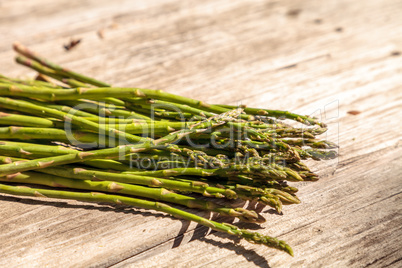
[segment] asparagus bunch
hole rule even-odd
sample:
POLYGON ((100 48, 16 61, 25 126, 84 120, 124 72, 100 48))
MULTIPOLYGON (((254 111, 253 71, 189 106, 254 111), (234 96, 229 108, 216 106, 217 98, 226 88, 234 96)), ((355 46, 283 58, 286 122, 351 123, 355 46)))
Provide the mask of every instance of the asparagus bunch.
POLYGON ((281 213, 283 205, 301 203, 296 195, 297 189, 286 182, 315 181, 319 177, 301 161, 306 159, 325 160, 336 157, 335 144, 316 137, 326 131, 326 125, 314 118, 285 111, 211 104, 158 90, 135 88, 119 88, 64 68, 36 54, 20 44, 15 43, 14 48, 18 53, 17 62, 39 72, 37 79, 27 80, 12 78, 0 75, 0 164, 0 192, 9 194, 70 199, 93 202, 108 202, 161 211, 180 218, 194 221, 213 229, 242 237, 251 242, 279 249, 293 255, 292 249, 283 241, 257 233, 241 229, 227 223, 219 223, 182 210, 181 207, 206 210, 248 222, 260 223, 266 220, 255 211, 239 207, 232 207, 229 200, 226 205, 219 205, 214 199, 232 200, 237 199, 250 200, 270 206, 281 213))

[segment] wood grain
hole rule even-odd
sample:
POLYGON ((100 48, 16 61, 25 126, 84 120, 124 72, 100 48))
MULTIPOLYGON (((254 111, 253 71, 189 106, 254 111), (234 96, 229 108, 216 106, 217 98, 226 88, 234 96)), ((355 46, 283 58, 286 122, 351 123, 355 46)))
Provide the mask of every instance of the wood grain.
POLYGON ((35 198, 17 198, 0 194, 0 266, 5 267, 93 267, 123 266, 140 267, 254 267, 345 267, 381 267, 401 265, 402 209, 401 205, 402 151, 401 133, 402 103, 402 24, 400 17, 402 2, 397 0, 365 1, 330 0, 325 2, 309 0, 297 1, 223 1, 156 1, 105 1, 53 1, 47 0, 19 1, 0 1, 0 74, 25 77, 35 74, 13 63, 12 42, 18 40, 61 64, 118 86, 135 86, 161 89, 214 103, 245 104, 317 115, 331 126, 326 138, 340 144, 339 158, 329 163, 310 163, 323 175, 319 182, 299 184, 302 205, 284 207, 284 215, 278 216, 265 209, 267 220, 260 232, 280 237, 292 245, 296 253, 294 259, 270 249, 235 241, 227 236, 215 233, 205 236, 209 232, 204 228, 157 213, 128 208, 59 200, 48 202, 35 198), (67 53, 63 47, 71 38, 82 38, 82 43, 67 53), (358 115, 347 114, 352 110, 360 111, 358 115), (103 39, 96 33, 103 30, 103 39))

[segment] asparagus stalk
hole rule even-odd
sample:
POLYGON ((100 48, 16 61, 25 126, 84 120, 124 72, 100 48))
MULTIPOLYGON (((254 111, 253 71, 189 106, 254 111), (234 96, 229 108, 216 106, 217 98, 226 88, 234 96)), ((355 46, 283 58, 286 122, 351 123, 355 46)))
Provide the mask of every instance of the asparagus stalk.
POLYGON ((127 125, 138 123, 145 123, 149 120, 130 118, 125 118, 105 117, 94 118, 90 117, 83 117, 83 118, 93 122, 96 122, 100 124, 111 124, 118 125, 122 124, 127 125))
POLYGON ((55 125, 54 121, 44 118, 42 118, 31 116, 17 114, 13 114, 2 112, 0 112, 0 125, 12 125, 17 126, 38 127, 43 127, 48 128, 55 127, 55 125))
MULTIPOLYGON (((88 87, 88 84, 86 84, 77 80, 70 78, 64 78, 60 81, 72 87, 88 87)), ((17 57, 16 60, 19 63, 28 67, 30 67, 30 64, 37 64, 39 70, 41 67, 41 65, 34 61, 32 61, 28 60, 23 57, 17 57)), ((101 101, 107 101, 108 103, 120 106, 124 106, 124 101, 121 100, 116 98, 108 97, 109 98, 101 99, 101 101)), ((56 77, 54 78, 58 80, 61 78, 57 79, 58 78, 56 77)), ((41 73, 40 70, 39 73, 41 73)))
POLYGON ((201 117, 202 118, 212 117, 212 116, 216 115, 216 113, 212 113, 207 111, 205 111, 186 105, 175 103, 160 100, 156 99, 146 100, 148 99, 136 99, 132 102, 136 105, 140 105, 144 107, 144 104, 150 104, 149 108, 158 107, 156 108, 161 108, 173 111, 187 112, 193 115, 196 115, 201 117))
POLYGON ((5 83, 13 83, 26 85, 33 86, 45 87, 52 88, 62 88, 62 87, 53 83, 43 81, 35 80, 26 80, 13 78, 9 78, 4 76, 0 74, 0 82, 5 83))
POLYGON ((101 82, 95 79, 84 76, 57 65, 41 57, 27 48, 21 44, 17 42, 16 41, 13 45, 14 50, 28 58, 32 59, 49 68, 60 73, 64 74, 64 76, 68 77, 72 77, 78 80, 79 81, 91 84, 97 86, 101 86, 108 87, 109 85, 103 82, 101 82))
POLYGON ((103 115, 100 113, 97 115, 95 114, 93 114, 83 111, 83 109, 75 109, 80 107, 78 107, 74 108, 66 105, 61 105, 50 103, 45 103, 37 101, 31 100, 26 100, 35 105, 53 109, 67 113, 71 113, 75 115, 76 116, 82 117, 86 117, 99 118, 99 116, 98 115, 103 115))
POLYGON ((145 116, 141 114, 132 111, 124 110, 124 107, 113 106, 107 103, 101 104, 103 103, 93 101, 83 100, 78 101, 63 101, 62 103, 72 107, 79 105, 83 108, 80 109, 91 113, 96 115, 113 116, 121 118, 127 118, 136 119, 151 120, 150 116, 145 116))
MULTIPOLYGON (((59 72, 42 65, 38 62, 34 60, 31 60, 21 56, 17 56, 19 57, 16 57, 16 62, 37 71, 41 74, 48 76, 54 79, 58 80, 64 84, 62 85, 69 85, 73 87, 88 87, 88 85, 84 83, 77 80, 71 78, 67 78, 66 74, 65 73, 61 73, 59 72)), ((124 105, 124 102, 118 99, 109 97, 104 99, 110 103, 112 103, 118 105, 124 105)), ((32 85, 36 85, 40 86, 40 84, 34 83, 30 84, 32 85)), ((46 87, 51 87, 47 83, 46 87)), ((52 87, 54 88, 59 88, 57 87, 52 87)))
POLYGON ((30 143, 26 143, 9 141, 0 141, 0 154, 6 155, 14 157, 27 158, 37 158, 58 155, 70 154, 82 152, 74 149, 58 145, 42 145, 30 143))
MULTIPOLYGON (((137 170, 133 168, 123 164, 123 163, 110 159, 92 159, 94 160, 90 160, 82 162, 84 165, 106 170, 127 171, 132 171, 137 170)), ((26 159, 14 156, 12 153, 6 153, 7 156, 0 156, 0 161, 4 164, 8 164, 12 163, 16 161, 29 161, 26 159)), ((29 157, 25 157, 28 158, 29 160, 29 157)))
MULTIPOLYGON (((69 142, 73 145, 87 148, 98 147, 109 147, 109 137, 104 136, 92 133, 79 131, 72 131, 71 135, 65 131, 61 129, 49 128, 41 128, 19 127, 12 126, 10 127, 0 127, 0 139, 16 140, 50 140, 65 141, 69 142)), ((113 139, 112 144, 115 145, 122 145, 124 141, 113 139)))
MULTIPOLYGON (((18 56, 16 58, 16 62, 37 71, 39 73, 47 76, 57 80, 62 81, 65 77, 65 76, 58 74, 53 70, 49 68, 43 66, 35 61, 30 60, 24 57, 18 56)), ((63 86, 66 86, 66 84, 63 84, 63 86)))

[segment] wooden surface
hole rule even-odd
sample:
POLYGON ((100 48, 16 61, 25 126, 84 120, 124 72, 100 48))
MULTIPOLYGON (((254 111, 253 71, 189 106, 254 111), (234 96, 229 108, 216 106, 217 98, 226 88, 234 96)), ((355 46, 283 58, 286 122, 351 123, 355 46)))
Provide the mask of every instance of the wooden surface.
POLYGON ((74 1, 70 0, 0 1, 0 73, 11 76, 26 77, 34 73, 13 63, 12 42, 18 40, 59 63, 118 86, 158 88, 213 103, 238 104, 288 110, 320 116, 331 127, 326 138, 339 144, 339 158, 328 163, 312 163, 322 176, 319 182, 299 184, 301 204, 284 208, 284 215, 271 214, 269 209, 263 210, 268 220, 260 231, 280 238, 290 243, 295 251, 295 257, 267 248, 233 240, 227 236, 215 233, 206 236, 207 230, 196 225, 173 219, 162 214, 126 208, 59 200, 45 201, 33 198, 17 198, 0 194, 0 266, 5 267, 241 267, 400 267, 402 256, 402 204, 401 200, 402 158, 401 124, 402 112, 402 0, 347 1, 343 0, 313 1, 224 1, 157 1, 153 0, 143 1, 74 1), (62 48, 71 38, 82 38, 82 43, 68 53, 62 48), (360 111, 358 115, 347 114, 352 110, 360 111), (104 39, 97 36, 101 29, 104 39))

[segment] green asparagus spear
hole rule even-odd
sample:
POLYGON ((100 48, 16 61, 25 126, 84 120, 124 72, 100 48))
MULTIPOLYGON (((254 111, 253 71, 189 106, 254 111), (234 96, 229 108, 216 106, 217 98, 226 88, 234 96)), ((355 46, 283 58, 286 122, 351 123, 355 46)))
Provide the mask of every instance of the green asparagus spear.
POLYGON ((31 51, 27 48, 17 42, 16 41, 13 45, 14 50, 23 55, 36 61, 49 68, 59 72, 63 74, 67 77, 72 77, 80 81, 91 84, 97 86, 110 86, 107 84, 99 81, 92 78, 87 77, 69 70, 65 68, 59 66, 39 56, 35 53, 31 51))

